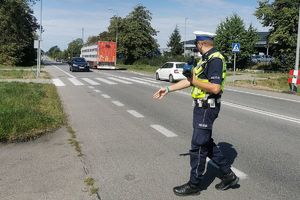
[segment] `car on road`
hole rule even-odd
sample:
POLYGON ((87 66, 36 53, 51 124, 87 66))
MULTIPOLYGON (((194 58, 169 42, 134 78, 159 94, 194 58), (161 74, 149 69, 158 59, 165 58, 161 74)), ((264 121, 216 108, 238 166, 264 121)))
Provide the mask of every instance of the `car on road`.
POLYGON ((174 82, 180 80, 186 79, 186 77, 182 74, 183 70, 183 66, 185 65, 185 62, 166 62, 165 64, 160 67, 160 68, 156 70, 156 80, 167 80, 170 82, 174 82))
POLYGON ((274 62, 274 58, 272 56, 268 55, 254 55, 252 56, 251 57, 251 62, 256 63, 254 64, 261 63, 270 63, 274 62))
POLYGON ((70 71, 88 71, 86 72, 90 71, 90 67, 88 63, 84 58, 80 57, 75 57, 71 59, 72 60, 68 62, 68 63, 70 67, 70 71))

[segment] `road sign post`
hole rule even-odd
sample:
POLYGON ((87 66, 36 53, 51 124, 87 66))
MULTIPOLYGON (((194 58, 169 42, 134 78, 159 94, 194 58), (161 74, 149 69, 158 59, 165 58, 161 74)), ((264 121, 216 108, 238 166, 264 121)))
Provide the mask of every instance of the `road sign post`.
POLYGON ((235 79, 236 65, 236 54, 240 52, 240 43, 232 43, 232 51, 234 54, 234 64, 233 79, 233 83, 235 83, 235 79))

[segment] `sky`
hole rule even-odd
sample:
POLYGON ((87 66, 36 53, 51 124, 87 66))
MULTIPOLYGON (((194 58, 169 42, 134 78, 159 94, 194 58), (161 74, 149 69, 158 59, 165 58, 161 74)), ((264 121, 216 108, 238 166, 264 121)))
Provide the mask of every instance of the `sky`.
MULTIPOLYGON (((90 36, 97 35, 106 30, 109 25, 110 18, 116 15, 124 18, 133 10, 136 5, 141 4, 152 13, 152 18, 151 23, 152 27, 159 31, 156 37, 159 47, 164 49, 177 24, 182 40, 190 40, 194 38, 193 32, 197 30, 215 32, 218 25, 227 18, 235 13, 242 18, 247 29, 251 23, 258 31, 267 31, 268 29, 262 26, 253 14, 258 6, 257 0, 42 0, 42 23, 44 31, 42 38, 42 49, 46 51, 53 46, 57 45, 62 50, 66 49, 69 43, 73 40, 78 38, 82 38, 82 28, 84 28, 84 41, 90 36)), ((40 23, 40 1, 33 6, 34 14, 40 23)))

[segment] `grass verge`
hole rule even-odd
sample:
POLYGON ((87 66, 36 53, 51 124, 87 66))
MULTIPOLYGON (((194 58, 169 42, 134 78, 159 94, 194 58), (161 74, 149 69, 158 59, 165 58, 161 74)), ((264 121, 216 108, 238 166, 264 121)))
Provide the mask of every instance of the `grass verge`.
MULTIPOLYGON (((251 74, 252 80, 236 80, 234 84, 231 82, 226 83, 226 85, 233 86, 243 87, 257 89, 273 91, 288 93, 290 92, 290 87, 287 81, 289 75, 286 73, 260 73, 256 74, 251 74)), ((297 95, 300 95, 300 91, 298 91, 297 95)))
POLYGON ((54 85, 50 84, 19 83, 14 82, 10 83, 2 82, 0 85, 0 92, 1 96, 0 101, 0 141, 4 142, 27 141, 36 138, 49 131, 57 129, 66 122, 66 117, 63 111, 62 105, 54 85))
MULTIPOLYGON (((35 73, 30 69, 26 70, 22 69, 12 69, 8 70, 1 70, 0 73, 0 79, 35 79, 36 77, 35 73)), ((49 74, 45 71, 41 71, 40 75, 40 79, 41 78, 49 79, 50 78, 49 74)))
POLYGON ((139 72, 143 72, 150 73, 154 74, 155 72, 159 67, 156 67, 148 65, 119 65, 118 63, 118 67, 121 68, 126 68, 128 70, 139 72))

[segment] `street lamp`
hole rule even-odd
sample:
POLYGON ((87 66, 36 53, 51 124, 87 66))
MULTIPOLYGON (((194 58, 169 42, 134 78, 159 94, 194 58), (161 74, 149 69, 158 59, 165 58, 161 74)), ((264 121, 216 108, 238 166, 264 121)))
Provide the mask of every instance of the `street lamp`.
POLYGON ((115 15, 116 17, 116 24, 117 22, 116 29, 116 53, 115 66, 116 68, 117 58, 117 49, 118 35, 118 12, 114 9, 110 9, 112 8, 108 9, 109 10, 116 13, 115 15))

